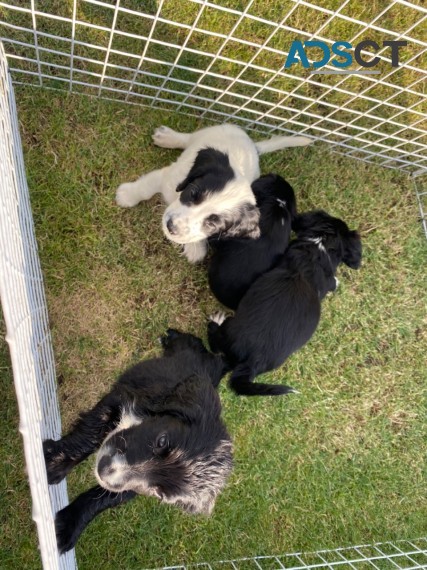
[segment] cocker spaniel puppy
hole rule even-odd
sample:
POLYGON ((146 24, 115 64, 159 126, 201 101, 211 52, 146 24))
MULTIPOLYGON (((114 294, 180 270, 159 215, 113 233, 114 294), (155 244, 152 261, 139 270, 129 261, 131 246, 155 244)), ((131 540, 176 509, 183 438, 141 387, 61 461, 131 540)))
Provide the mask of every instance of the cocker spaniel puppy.
POLYGON ((232 443, 221 418, 221 405, 216 389, 225 371, 224 363, 221 357, 209 353, 199 338, 170 329, 162 339, 164 356, 141 362, 123 373, 110 391, 90 411, 82 413, 70 432, 58 441, 48 440, 43 443, 48 480, 50 484, 59 483, 75 466, 97 450, 95 473, 98 485, 80 495, 69 505, 57 513, 55 522, 59 552, 63 553, 74 547, 81 533, 94 517, 105 509, 124 503, 138 495, 153 496, 166 503, 174 504, 189 513, 211 514, 216 498, 225 485, 232 468, 232 443))
POLYGON ((135 182, 120 184, 116 194, 116 201, 119 206, 132 207, 144 200, 148 200, 157 193, 161 193, 167 205, 162 224, 165 235, 173 242, 184 245, 184 252, 190 263, 203 260, 207 250, 206 239, 213 236, 259 238, 259 213, 250 184, 259 176, 259 155, 287 147, 304 146, 312 141, 305 137, 278 136, 255 144, 240 127, 224 124, 199 130, 192 133, 179 133, 165 126, 158 128, 153 135, 153 142, 160 147, 184 150, 176 161, 169 166, 145 174, 135 182))
POLYGON ((209 245, 212 253, 209 259, 208 270, 208 277, 211 290, 217 299, 225 306, 235 310, 244 295, 255 280, 274 266, 285 251, 289 242, 292 222, 296 214, 296 201, 292 187, 280 176, 276 174, 268 174, 259 178, 252 183, 252 188, 260 214, 260 236, 255 239, 242 238, 224 239, 222 235, 209 239, 209 245))
POLYGON ((335 273, 340 263, 345 263, 349 268, 358 269, 361 262, 362 251, 360 237, 356 231, 351 231, 343 221, 333 217, 322 211, 315 211, 298 215, 293 225, 298 237, 290 245, 276 267, 256 280, 241 301, 234 316, 226 319, 221 315, 214 315, 208 326, 209 343, 214 352, 223 353, 230 366, 234 369, 230 378, 230 387, 239 395, 278 395, 287 393, 294 390, 288 386, 253 383, 254 378, 261 373, 277 368, 294 352, 303 346, 313 335, 319 322, 321 310, 321 301, 329 291, 335 291, 337 284, 335 273))

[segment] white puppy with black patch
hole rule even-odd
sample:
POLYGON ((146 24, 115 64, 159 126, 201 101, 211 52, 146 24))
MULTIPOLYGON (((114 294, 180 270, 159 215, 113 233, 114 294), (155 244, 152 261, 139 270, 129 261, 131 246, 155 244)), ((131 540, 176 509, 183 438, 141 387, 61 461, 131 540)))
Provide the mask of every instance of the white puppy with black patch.
POLYGON ((259 155, 288 147, 304 146, 313 141, 303 136, 279 136, 260 142, 253 142, 241 128, 228 123, 199 130, 192 133, 179 133, 165 126, 159 127, 153 135, 153 142, 159 147, 184 150, 177 160, 169 166, 151 172, 140 177, 137 181, 120 185, 116 194, 116 203, 122 207, 132 207, 144 200, 148 200, 157 193, 161 193, 168 206, 164 212, 162 225, 165 235, 173 242, 184 245, 184 252, 188 260, 194 263, 203 259, 207 249, 207 239, 216 235, 222 238, 237 237, 259 238, 259 213, 250 184, 259 176, 259 155))

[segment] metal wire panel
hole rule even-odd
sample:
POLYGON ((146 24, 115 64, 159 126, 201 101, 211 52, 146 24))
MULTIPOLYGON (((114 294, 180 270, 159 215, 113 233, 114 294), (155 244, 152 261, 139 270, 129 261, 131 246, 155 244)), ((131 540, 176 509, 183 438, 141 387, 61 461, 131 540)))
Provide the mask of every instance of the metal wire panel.
MULTIPOLYGON (((329 143, 334 150, 368 162, 412 172, 427 171, 427 107, 425 91, 427 42, 427 8, 419 1, 394 0, 364 6, 347 0, 265 2, 261 0, 241 2, 217 2, 205 0, 163 0, 142 2, 129 0, 71 0, 62 3, 37 0, 17 2, 0 2, 0 29, 15 82, 69 90, 198 116, 208 121, 231 121, 265 133, 298 132, 329 143), (378 53, 380 74, 376 75, 318 75, 300 67, 283 69, 291 40, 320 40, 329 44, 344 39, 354 45, 366 38, 407 41, 408 45, 399 67, 392 67, 390 50, 382 46, 378 53)), ((368 60, 374 54, 361 51, 368 60)), ((337 68, 327 64, 325 71, 337 68)))
POLYGON ((23 439, 26 463, 32 498, 33 518, 37 525, 41 556, 45 570, 71 570, 76 568, 73 552, 59 558, 56 543, 53 514, 68 503, 66 484, 48 487, 42 449, 42 440, 50 437, 57 438, 61 435, 61 425, 56 394, 55 368, 48 322, 45 297, 26 179, 14 97, 3 48, 0 43, 0 293, 12 363, 14 380, 20 415, 20 429, 23 439))
POLYGON ((421 221, 424 232, 427 238, 427 177, 424 176, 414 178, 415 191, 419 208, 421 221))
POLYGON ((190 565, 170 566, 162 570, 286 570, 394 570, 414 570, 427 568, 427 539, 418 539, 410 541, 399 541, 356 546, 331 550, 324 550, 308 553, 296 553, 277 556, 263 556, 190 565))

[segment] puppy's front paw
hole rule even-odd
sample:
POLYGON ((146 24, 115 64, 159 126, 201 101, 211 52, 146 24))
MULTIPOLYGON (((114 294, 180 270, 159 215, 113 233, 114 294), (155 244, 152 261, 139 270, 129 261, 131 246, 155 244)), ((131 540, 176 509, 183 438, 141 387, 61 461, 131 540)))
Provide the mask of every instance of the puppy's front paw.
POLYGON ((219 326, 226 320, 227 316, 225 312, 221 311, 218 311, 209 316, 209 321, 215 323, 219 326))
POLYGON ((201 242, 190 243, 184 245, 184 254, 190 263, 197 263, 202 261, 206 255, 207 251, 207 246, 205 241, 199 241, 201 242))
POLYGON ((69 461, 56 441, 52 440, 45 440, 43 443, 43 450, 47 474, 48 483, 52 485, 60 483, 68 473, 70 469, 69 461))
POLYGON ((177 133, 172 129, 163 125, 157 128, 154 132, 153 137, 152 135, 153 142, 156 146, 160 146, 164 148, 174 148, 176 143, 176 137, 177 133))
POLYGON ((133 207, 138 204, 141 199, 135 191, 135 183, 124 183, 119 186, 116 192, 116 202, 120 207, 127 208, 133 207))
POLYGON ((70 505, 56 513, 55 526, 58 550, 62 554, 74 548, 81 533, 79 529, 79 524, 71 505, 70 505))

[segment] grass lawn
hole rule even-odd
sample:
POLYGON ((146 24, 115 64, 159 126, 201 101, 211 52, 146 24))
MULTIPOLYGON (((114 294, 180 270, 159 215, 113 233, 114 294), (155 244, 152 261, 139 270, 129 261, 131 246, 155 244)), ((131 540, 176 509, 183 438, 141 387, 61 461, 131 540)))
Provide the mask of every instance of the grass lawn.
MULTIPOLYGON (((294 186, 301 211, 322 207, 361 231, 365 257, 360 271, 339 269, 340 289, 324 301, 321 325, 310 343, 266 379, 293 385, 301 394, 280 398, 237 398, 221 385, 224 417, 235 443, 235 471, 211 518, 193 518, 173 508, 143 497, 119 509, 102 514, 87 529, 77 546, 79 569, 130 569, 322 548, 426 536, 426 483, 423 458, 425 454, 426 300, 425 245, 411 183, 404 175, 330 153, 325 145, 316 144, 308 148, 291 149, 262 157, 262 172, 275 171, 285 176, 294 186)), ((205 267, 190 265, 161 233, 160 220, 163 207, 158 198, 127 211, 114 206, 114 193, 118 184, 175 159, 178 153, 151 145, 151 131, 161 123, 186 131, 202 126, 194 118, 72 95, 20 88, 16 89, 29 184, 52 327, 64 428, 68 427, 78 411, 93 404, 106 391, 119 372, 139 359, 160 353, 156 338, 170 325, 205 336, 207 314, 219 307, 207 288, 205 267)), ((2 421, 0 425, 1 568, 40 568, 25 472, 7 349, 1 344, 2 421)), ((90 459, 69 476, 70 498, 94 483, 90 459)))
MULTIPOLYGON (((313 339, 281 368, 264 379, 293 385, 301 393, 281 398, 236 398, 223 383, 220 389, 226 423, 235 442, 235 470, 210 519, 194 518, 145 497, 98 517, 83 534, 76 550, 80 570, 135 570, 183 563, 272 554, 427 536, 425 395, 427 330, 426 242, 421 229, 412 184, 406 175, 331 153, 323 143, 306 148, 291 149, 261 157, 261 171, 282 173, 295 188, 300 211, 322 207, 361 231, 364 249, 362 270, 339 269, 339 291, 324 300, 322 321, 313 339)), ((158 337, 170 325, 205 337, 207 315, 219 306, 208 291, 204 265, 192 266, 162 234, 160 223, 163 206, 158 198, 125 211, 113 203, 116 186, 173 160, 178 152, 154 147, 150 135, 160 123, 186 132, 209 124, 189 116, 50 91, 16 87, 22 138, 53 336, 64 430, 69 427, 77 412, 94 404, 124 368, 142 358, 159 355, 158 337)), ((261 85, 269 85, 258 97, 275 105, 288 93, 284 104, 301 112, 312 98, 314 118, 298 117, 308 125, 332 112, 325 102, 340 106, 332 118, 346 123, 356 117, 347 110, 368 111, 366 98, 356 97, 346 109, 347 93, 328 89, 341 79, 336 76, 320 77, 316 83, 268 74, 263 68, 280 69, 292 40, 327 25, 321 33, 335 40, 357 35, 360 26, 310 10, 301 3, 286 22, 295 32, 279 30, 259 54, 256 47, 231 41, 222 49, 222 38, 158 22, 142 69, 145 88, 136 88, 129 101, 140 102, 138 96, 159 91, 170 68, 160 62, 174 63, 180 45, 189 40, 166 86, 188 93, 190 103, 210 107, 208 85, 224 91, 243 68, 234 62, 256 60, 233 86, 234 97, 227 92, 215 109, 229 114, 237 94, 253 97, 261 85), (192 87, 213 59, 194 51, 219 54, 200 86, 192 87)), ((33 570, 40 567, 7 348, 0 342, 1 421, 0 426, 0 568, 33 570)), ((127 91, 145 44, 131 35, 149 35, 153 20, 120 14, 115 32, 109 62, 118 67, 109 69, 103 87, 127 91), (135 56, 118 55, 114 50, 135 56)), ((68 79, 70 59, 57 52, 71 48, 51 35, 70 36, 71 25, 37 15, 38 42, 44 62, 63 67, 44 66, 46 87, 65 87, 61 79, 68 79)), ((94 88, 74 84, 74 89, 96 95, 106 53, 76 43, 73 81, 94 81, 94 88)), ((205 7, 198 28, 229 35, 239 16, 212 7, 205 7)), ((395 3, 381 18, 382 27, 403 33, 419 19, 419 12, 395 3)), ((0 34, 23 43, 34 40, 15 26, 32 27, 31 16, 0 6, 0 17, 16 27, 0 26, 0 34)), ((192 26, 202 5, 181 0, 166 0, 161 16, 192 26)), ((292 0, 256 0, 251 6, 251 14, 278 22, 296 5, 292 0)), ((76 2, 78 20, 111 28, 114 11, 93 3, 76 2)), ((244 19, 233 35, 262 46, 273 30, 258 20, 244 19)), ((384 2, 351 1, 340 13, 362 21, 372 19, 384 9, 384 2)), ((69 475, 70 498, 94 484, 91 459, 69 475)), ((18 44, 7 45, 15 68, 37 73, 37 64, 24 61, 35 52, 18 44)), ((78 25, 75 38, 95 46, 109 46, 109 32, 78 25)), ((35 8, 68 18, 73 12, 73 0, 43 0, 35 8)), ((153 0, 122 0, 121 5, 155 15, 158 4, 153 0)), ((402 91, 394 102, 412 108, 424 86, 420 81, 410 92, 402 91)), ((393 78, 401 88, 415 82, 414 71, 403 69, 393 78)), ((352 75, 344 86, 358 94, 367 86, 364 79, 352 75)), ((392 92, 380 82, 368 94, 383 102, 392 92)), ((371 29, 356 38, 383 41, 383 35, 371 29)), ((248 4, 239 0, 222 0, 219 4, 240 10, 248 4)), ((416 53, 420 46, 410 42, 402 55, 403 62, 416 53)), ((388 116, 396 111, 382 104, 374 113, 388 116)), ((420 117, 408 111, 398 119, 409 123, 420 117)), ((320 4, 336 11, 341 2, 328 0, 320 4)), ((422 27, 412 29, 413 38, 424 39, 422 27)), ((252 102, 251 110, 266 111, 264 103, 252 102)), ((253 119, 257 116, 245 108, 240 117, 253 119)), ((350 126, 344 131, 349 137, 361 133, 350 126)), ((174 94, 163 91, 164 107, 174 94)), ((294 115, 281 110, 284 121, 294 115)), ((336 128, 325 119, 324 128, 336 128)), ((124 95, 110 90, 111 97, 124 95)))

